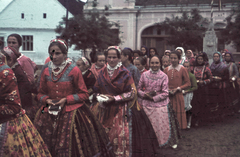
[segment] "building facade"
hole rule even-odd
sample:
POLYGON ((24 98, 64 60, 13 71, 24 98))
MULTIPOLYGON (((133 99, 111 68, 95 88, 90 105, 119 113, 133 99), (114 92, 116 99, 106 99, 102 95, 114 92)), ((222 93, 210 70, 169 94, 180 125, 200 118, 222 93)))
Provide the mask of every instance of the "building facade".
MULTIPOLYGON (((35 63, 39 65, 43 65, 45 60, 48 56, 48 48, 50 40, 54 39, 60 35, 55 32, 56 27, 59 23, 66 14, 66 10, 62 4, 56 0, 0 0, 0 37, 4 42, 4 46, 8 45, 7 44, 7 36, 13 33, 16 33, 22 36, 23 40, 23 44, 20 50, 23 54, 31 58, 35 63)), ((81 56, 81 51, 76 51, 71 47, 68 54, 69 58, 81 56)), ((69 12, 69 17, 73 16, 69 12)))
MULTIPOLYGON (((119 23, 121 27, 120 28, 120 37, 122 41, 121 46, 122 48, 127 47, 134 49, 140 49, 141 45, 145 45, 148 47, 156 47, 159 53, 163 55, 163 51, 167 49, 173 50, 172 46, 167 44, 166 38, 170 36, 163 30, 160 30, 155 27, 156 23, 164 21, 166 17, 170 18, 174 15, 177 16, 181 16, 180 10, 189 11, 192 9, 196 8, 200 10, 200 14, 205 18, 209 18, 210 21, 211 13, 211 9, 210 2, 207 4, 182 4, 181 6, 177 5, 169 5, 143 6, 135 6, 135 0, 97 0, 97 9, 102 10, 107 6, 109 7, 109 11, 110 15, 108 17, 110 21, 119 23)), ((225 18, 231 13, 231 10, 235 5, 231 3, 223 5, 221 9, 215 8, 213 10, 213 19, 214 27, 217 32, 220 30, 225 28, 226 26, 225 18)), ((231 45, 224 45, 224 41, 220 39, 223 37, 219 37, 218 45, 219 49, 227 49, 231 52, 236 52, 236 49, 231 45)), ((87 11, 92 9, 92 0, 88 0, 84 7, 84 10, 87 11)))

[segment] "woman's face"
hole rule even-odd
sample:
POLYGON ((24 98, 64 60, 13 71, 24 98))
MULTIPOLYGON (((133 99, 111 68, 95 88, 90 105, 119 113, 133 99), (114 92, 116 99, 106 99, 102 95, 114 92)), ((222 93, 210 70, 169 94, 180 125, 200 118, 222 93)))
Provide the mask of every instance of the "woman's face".
POLYGON ((231 55, 229 54, 225 54, 225 59, 228 63, 231 59, 231 55))
POLYGON ((101 68, 104 66, 105 62, 105 56, 103 55, 99 55, 98 57, 97 55, 97 60, 96 65, 101 68))
POLYGON ((141 71, 144 67, 139 60, 134 60, 134 65, 141 71))
POLYGON ((174 67, 178 65, 179 64, 179 60, 177 55, 175 54, 170 54, 170 60, 173 67, 174 65, 174 67))
POLYGON ((217 55, 216 52, 213 56, 214 63, 215 62, 219 62, 220 61, 220 57, 218 53, 217 55))
POLYGON ((53 64, 58 66, 62 64, 65 60, 67 56, 67 55, 62 53, 61 49, 56 45, 54 45, 50 47, 50 51, 49 53, 50 57, 52 54, 53 61, 52 59, 53 64))
POLYGON ((10 47, 12 47, 16 49, 18 51, 19 51, 19 47, 20 47, 16 37, 12 36, 10 36, 7 41, 7 45, 10 47))
POLYGON ((113 49, 110 49, 108 52, 107 61, 109 65, 113 68, 114 67, 118 64, 119 60, 119 59, 117 55, 117 51, 113 49))
POLYGON ((77 67, 82 71, 80 72, 83 72, 87 70, 86 66, 84 65, 82 60, 78 60, 76 63, 77 67))
POLYGON ((170 64, 170 62, 168 58, 164 58, 163 60, 162 58, 162 63, 165 68, 169 66, 170 64))
POLYGON ((189 58, 190 58, 192 54, 190 53, 192 52, 188 51, 186 53, 186 57, 189 58))
POLYGON ((154 49, 150 49, 150 56, 154 56, 156 52, 155 51, 154 49))
POLYGON ((146 54, 146 50, 143 46, 141 49, 141 51, 143 54, 144 56, 146 54))
POLYGON ((158 57, 153 57, 152 59, 151 57, 150 64, 150 68, 154 71, 158 71, 159 70, 161 65, 159 60, 158 57))
POLYGON ((180 56, 182 56, 182 50, 178 49, 177 51, 179 52, 180 56))
POLYGON ((183 65, 189 72, 190 70, 190 63, 188 62, 186 63, 184 63, 183 65))
POLYGON ((201 56, 197 58, 197 63, 200 65, 204 64, 203 63, 203 57, 201 56))

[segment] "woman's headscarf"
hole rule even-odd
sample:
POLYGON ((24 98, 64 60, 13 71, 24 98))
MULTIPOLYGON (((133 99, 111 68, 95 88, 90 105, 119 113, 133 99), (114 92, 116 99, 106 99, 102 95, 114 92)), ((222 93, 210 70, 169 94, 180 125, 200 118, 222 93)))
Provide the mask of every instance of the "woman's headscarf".
POLYGON ((193 52, 191 52, 193 51, 189 49, 189 50, 186 51, 190 51, 191 55, 191 58, 195 57, 194 56, 193 52))
MULTIPOLYGON (((232 53, 227 51, 225 54, 226 57, 226 54, 229 54, 231 58, 229 62, 235 62, 234 58, 233 57, 232 53)), ((226 62, 226 59, 225 60, 226 62)))
POLYGON ((221 61, 223 61, 222 56, 220 52, 214 52, 213 55, 216 54, 218 54, 220 56, 220 60, 219 63, 217 63, 213 62, 210 67, 210 69, 212 72, 216 69, 221 70, 225 68, 227 66, 221 61))
POLYGON ((185 52, 183 48, 182 47, 178 47, 174 50, 178 50, 178 49, 182 51, 181 59, 182 58, 184 61, 186 57, 185 56, 185 52))

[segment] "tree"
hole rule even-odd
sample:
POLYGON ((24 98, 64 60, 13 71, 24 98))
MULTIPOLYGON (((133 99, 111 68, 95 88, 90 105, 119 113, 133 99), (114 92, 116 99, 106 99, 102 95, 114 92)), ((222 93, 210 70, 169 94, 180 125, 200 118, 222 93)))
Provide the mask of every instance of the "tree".
POLYGON ((203 18, 199 13, 199 9, 192 9, 190 12, 190 16, 189 13, 185 11, 180 11, 182 12, 182 16, 181 17, 172 15, 172 18, 166 18, 163 22, 155 24, 162 30, 165 30, 166 33, 171 36, 167 39, 169 45, 172 45, 176 47, 180 46, 185 48, 186 49, 198 50, 202 50, 203 44, 203 34, 205 31, 207 29, 200 24, 207 21, 207 19, 203 18))
POLYGON ((240 37, 239 39, 240 33, 240 2, 236 8, 233 8, 232 12, 226 19, 227 24, 226 28, 222 31, 222 35, 226 37, 225 39, 224 37, 224 40, 226 44, 230 44, 232 42, 235 47, 239 52, 240 48, 240 37))
MULTIPOLYGON (((68 41, 69 46, 75 45, 75 50, 80 50, 80 49, 84 50, 84 54, 88 48, 89 49, 93 52, 93 55, 95 55, 96 51, 101 51, 112 45, 118 45, 121 41, 119 37, 119 31, 118 31, 120 27, 118 23, 110 22, 107 18, 108 14, 106 11, 109 7, 105 7, 105 11, 100 12, 95 8, 94 8, 90 11, 86 12, 83 14, 77 15, 71 18, 67 21, 67 19, 63 17, 63 21, 60 22, 55 31, 60 34, 61 38, 63 38, 68 41), (62 25, 66 23, 67 22, 68 23, 66 28, 62 25), (113 25, 116 29, 112 29, 113 25)), ((94 2, 94 6, 96 6, 95 4, 94 2)))

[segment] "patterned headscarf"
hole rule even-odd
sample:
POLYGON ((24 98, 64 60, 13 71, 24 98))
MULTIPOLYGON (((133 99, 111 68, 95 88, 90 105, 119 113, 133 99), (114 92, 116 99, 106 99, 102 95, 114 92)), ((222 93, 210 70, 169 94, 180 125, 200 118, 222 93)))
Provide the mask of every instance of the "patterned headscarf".
POLYGON ((50 44, 54 42, 58 42, 63 45, 66 49, 67 51, 68 47, 68 46, 65 40, 61 39, 54 39, 50 41, 50 44))
POLYGON ((14 61, 18 60, 17 59, 17 55, 16 57, 17 52, 18 51, 14 48, 7 46, 6 48, 5 46, 3 50, 10 56, 10 58, 14 61))
POLYGON ((192 50, 191 51, 190 49, 186 51, 190 51, 191 54, 191 58, 195 56, 194 55, 192 51, 192 50))
POLYGON ((85 57, 81 57, 82 61, 86 64, 85 65, 89 66, 90 65, 88 61, 85 57))
MULTIPOLYGON (((231 58, 229 62, 235 62, 234 58, 233 57, 232 53, 227 51, 225 54, 226 57, 226 54, 229 54, 231 58)), ((226 62, 226 59, 225 60, 226 62)))
POLYGON ((218 54, 220 57, 220 62, 224 61, 223 60, 222 55, 220 52, 214 52, 213 55, 214 57, 214 54, 218 54))
POLYGON ((107 52, 109 49, 116 49, 120 54, 122 50, 121 49, 119 46, 110 46, 107 48, 107 52))

